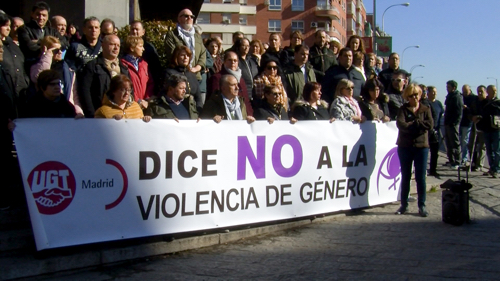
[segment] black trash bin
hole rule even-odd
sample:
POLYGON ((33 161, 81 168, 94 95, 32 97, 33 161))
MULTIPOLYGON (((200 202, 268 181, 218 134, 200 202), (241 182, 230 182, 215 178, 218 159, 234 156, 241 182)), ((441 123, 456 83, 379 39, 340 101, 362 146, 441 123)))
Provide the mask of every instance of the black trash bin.
POLYGON ((468 172, 467 175, 467 180, 460 180, 460 170, 459 173, 459 181, 454 181, 450 179, 445 182, 440 186, 442 189, 442 221, 456 226, 460 226, 465 222, 470 222, 469 209, 469 191, 472 187, 472 184, 468 183, 468 172))

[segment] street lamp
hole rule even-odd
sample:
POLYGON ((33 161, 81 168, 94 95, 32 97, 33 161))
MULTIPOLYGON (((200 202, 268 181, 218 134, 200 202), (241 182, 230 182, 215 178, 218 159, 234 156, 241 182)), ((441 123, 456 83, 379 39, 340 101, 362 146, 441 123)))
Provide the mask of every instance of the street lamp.
POLYGON ((418 79, 421 78, 423 79, 425 77, 421 76, 419 76, 412 79, 413 81, 413 79, 416 80, 418 79))
POLYGON ((494 79, 496 82, 496 87, 498 90, 498 79, 493 77, 487 77, 487 79, 494 79))
POLYGON ((410 48, 420 48, 420 46, 418 45, 414 45, 416 46, 409 46, 404 49, 402 53, 401 62, 401 67, 399 68, 403 68, 403 64, 404 56, 405 51, 410 48))
POLYGON ((382 17, 382 31, 385 36, 384 22, 384 18, 386 11, 392 7, 399 6, 403 6, 407 7, 411 4, 407 2, 408 3, 396 4, 392 5, 385 9, 385 10, 382 17))
POLYGON ((411 70, 410 71, 410 77, 411 77, 413 70, 418 67, 425 67, 425 65, 419 64, 421 65, 416 65, 412 66, 411 70))

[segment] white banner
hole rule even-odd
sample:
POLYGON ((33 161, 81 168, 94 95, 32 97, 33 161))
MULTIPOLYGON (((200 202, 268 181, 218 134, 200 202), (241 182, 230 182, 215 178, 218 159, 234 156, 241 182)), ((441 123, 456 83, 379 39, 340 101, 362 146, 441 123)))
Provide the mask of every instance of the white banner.
POLYGON ((398 201, 400 177, 400 167, 396 149, 397 129, 394 122, 355 124, 349 122, 303 121, 293 125, 286 122, 267 123, 261 120, 250 125, 243 121, 223 121, 219 124, 209 121, 192 121, 154 120, 146 124, 142 120, 53 119, 19 119, 14 134, 36 243, 38 250, 74 245, 207 229, 307 216, 398 201))

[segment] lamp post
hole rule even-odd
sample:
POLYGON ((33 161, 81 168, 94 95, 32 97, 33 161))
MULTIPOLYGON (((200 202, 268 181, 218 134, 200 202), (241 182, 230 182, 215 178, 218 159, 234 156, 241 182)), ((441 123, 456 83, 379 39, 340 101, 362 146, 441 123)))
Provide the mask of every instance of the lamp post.
POLYGON ((401 67, 399 68, 403 68, 403 64, 404 56, 405 51, 410 48, 420 48, 420 46, 418 45, 414 45, 416 46, 409 46, 404 49, 402 53, 401 62, 401 67))
POLYGON ((393 7, 398 6, 403 6, 407 7, 411 4, 407 2, 407 3, 396 4, 392 5, 385 9, 385 10, 382 17, 382 31, 385 36, 384 21, 384 17, 387 10, 393 7))
POLYGON ((425 77, 421 76, 419 76, 414 78, 411 80, 415 79, 414 80, 421 78, 423 79, 425 77))
POLYGON ((425 67, 425 65, 419 64, 421 65, 416 65, 412 66, 412 68, 410 70, 410 77, 411 77, 413 70, 418 67, 425 67))
POLYGON ((498 90, 498 79, 493 77, 487 77, 487 79, 494 79, 496 82, 496 87, 498 90))

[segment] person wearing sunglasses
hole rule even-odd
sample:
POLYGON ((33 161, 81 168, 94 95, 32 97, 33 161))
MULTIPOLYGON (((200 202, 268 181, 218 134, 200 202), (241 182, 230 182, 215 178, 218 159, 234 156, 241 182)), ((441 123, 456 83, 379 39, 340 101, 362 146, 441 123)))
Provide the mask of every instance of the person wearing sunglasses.
POLYGON ((357 101, 354 97, 354 83, 347 79, 342 79, 338 84, 335 92, 335 96, 334 100, 331 105, 330 110, 330 116, 336 120, 350 121, 358 123, 362 123, 366 121, 366 117, 362 115, 362 112, 359 105, 357 101))
POLYGON ((416 84, 411 83, 403 92, 403 97, 407 102, 399 110, 397 115, 396 124, 399 130, 397 142, 398 148, 397 147, 399 161, 401 166, 401 206, 396 212, 397 215, 405 214, 408 210, 408 198, 410 190, 410 184, 413 164, 415 168, 415 179, 417 187, 418 201, 418 212, 420 216, 427 217, 428 215, 425 204, 426 198, 426 171, 429 148, 428 137, 428 131, 433 128, 433 123, 432 114, 430 108, 419 102, 422 94, 422 89, 416 84))
POLYGON ((201 36, 195 32, 194 23, 195 17, 190 9, 183 9, 178 15, 177 22, 177 26, 166 34, 165 43, 165 51, 166 57, 169 63, 174 59, 172 56, 176 47, 184 45, 190 49, 192 56, 190 63, 191 67, 188 69, 192 72, 196 74, 198 81, 202 80, 201 71, 205 71, 206 65, 206 50, 201 36))
POLYGON ((263 58, 259 69, 259 73, 254 79, 254 102, 253 100, 254 107, 259 107, 261 102, 264 98, 264 89, 266 85, 273 85, 277 86, 280 92, 279 103, 288 111, 289 106, 287 94, 282 81, 281 76, 279 65, 279 61, 275 58, 263 58))
POLYGON ((255 109, 255 113, 254 113, 256 120, 267 120, 271 125, 276 120, 290 120, 293 125, 298 120, 292 117, 289 119, 288 114, 286 110, 279 102, 280 97, 281 93, 279 88, 274 85, 266 85, 264 88, 264 97, 259 107, 255 109))
POLYGON ((77 113, 83 114, 83 111, 81 107, 75 84, 76 82, 76 76, 74 70, 71 69, 65 60, 63 60, 63 49, 58 38, 51 36, 46 36, 41 41, 41 51, 39 60, 31 66, 30 75, 31 80, 36 84, 39 75, 42 71, 51 69, 59 73, 61 77, 62 93, 64 98, 70 102, 74 106, 77 113))
POLYGON ((314 82, 307 82, 304 87, 303 92, 303 98, 296 101, 292 106, 291 110, 293 118, 300 120, 330 120, 330 123, 336 120, 334 118, 330 118, 328 111, 328 103, 321 99, 322 95, 321 84, 314 82))
POLYGON ((80 113, 76 113, 75 108, 63 95, 63 82, 61 73, 55 70, 43 70, 37 77, 37 83, 36 83, 38 91, 34 96, 29 99, 26 106, 26 117, 33 118, 73 118, 78 119, 84 116, 80 113))
POLYGON ((391 120, 395 120, 399 109, 405 102, 402 95, 408 80, 408 73, 403 70, 396 70, 392 75, 391 82, 386 92, 389 97, 389 104, 388 102, 389 110, 389 116, 391 120))

